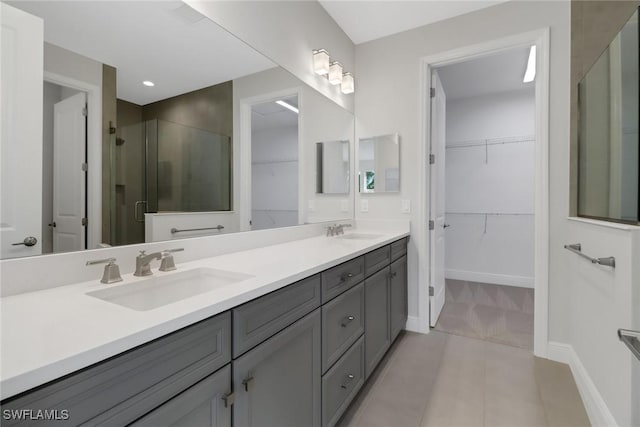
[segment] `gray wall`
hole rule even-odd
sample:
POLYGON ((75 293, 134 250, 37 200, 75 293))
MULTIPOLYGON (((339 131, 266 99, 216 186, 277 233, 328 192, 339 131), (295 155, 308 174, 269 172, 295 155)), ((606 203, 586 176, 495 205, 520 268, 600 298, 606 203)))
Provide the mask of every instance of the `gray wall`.
POLYGON ((232 137, 233 131, 233 81, 229 81, 143 106, 143 120, 160 119, 232 137))

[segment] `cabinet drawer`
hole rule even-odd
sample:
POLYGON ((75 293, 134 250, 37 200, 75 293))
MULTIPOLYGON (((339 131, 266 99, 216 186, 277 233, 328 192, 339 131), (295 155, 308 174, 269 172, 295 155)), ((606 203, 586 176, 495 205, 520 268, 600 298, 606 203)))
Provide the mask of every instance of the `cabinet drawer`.
POLYGON ((365 274, 367 277, 384 267, 388 265, 390 261, 390 244, 381 248, 375 250, 365 255, 365 274))
POLYGON ((233 310, 233 357, 235 358, 257 345, 320 306, 320 275, 316 275, 291 285, 247 303, 233 310))
POLYGON ((322 307, 322 360, 323 372, 326 372, 340 357, 364 332, 364 282, 345 292, 322 307))
MULTIPOLYGON (((116 425, 130 422, 151 410, 226 364, 230 362, 230 313, 226 312, 163 337, 41 387, 34 391, 23 394, 2 404, 3 409, 58 410, 68 410, 69 419, 56 421, 56 425, 64 426, 71 425, 76 426, 90 420, 88 425, 116 425), (114 416, 123 422, 112 422, 114 416)), ((33 425, 33 422, 4 420, 2 425, 33 425)), ((43 421, 34 425, 45 425, 48 421, 43 421)))
POLYGON ((325 303, 360 282, 364 279, 364 257, 359 257, 322 272, 322 302, 325 303))
POLYGON ((407 253, 407 237, 392 243, 390 246, 391 257, 391 261, 395 261, 396 260, 407 253))
POLYGON ((327 373, 322 377, 322 425, 326 427, 335 425, 364 383, 364 337, 361 337, 327 373))

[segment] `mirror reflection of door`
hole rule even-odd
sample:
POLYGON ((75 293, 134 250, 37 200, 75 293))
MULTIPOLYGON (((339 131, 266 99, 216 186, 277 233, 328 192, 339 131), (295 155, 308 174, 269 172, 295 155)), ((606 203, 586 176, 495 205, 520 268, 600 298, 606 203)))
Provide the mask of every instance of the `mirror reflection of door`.
POLYGON ((44 88, 43 153, 52 150, 52 155, 43 156, 43 220, 49 219, 48 223, 43 225, 43 252, 66 252, 86 249, 86 160, 87 126, 86 93, 51 83, 45 81, 44 88))
POLYGON ((252 106, 251 123, 251 226, 253 230, 298 225, 298 100, 297 95, 258 104, 252 106))

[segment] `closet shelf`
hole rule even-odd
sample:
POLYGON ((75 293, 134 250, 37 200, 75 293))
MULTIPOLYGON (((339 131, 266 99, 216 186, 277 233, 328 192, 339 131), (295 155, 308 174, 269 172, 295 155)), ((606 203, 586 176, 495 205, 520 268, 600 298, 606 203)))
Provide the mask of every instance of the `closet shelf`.
POLYGON ((535 213, 519 212, 445 212, 445 215, 471 215, 492 216, 533 216, 535 213))

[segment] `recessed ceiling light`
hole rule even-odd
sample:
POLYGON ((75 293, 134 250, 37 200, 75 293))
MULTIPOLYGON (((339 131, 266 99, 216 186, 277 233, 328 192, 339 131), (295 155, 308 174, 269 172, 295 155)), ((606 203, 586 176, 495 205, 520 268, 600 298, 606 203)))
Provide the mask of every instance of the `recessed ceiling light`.
POLYGON ((531 46, 528 59, 526 71, 523 79, 523 83, 527 83, 531 82, 535 79, 536 69, 536 45, 531 46))
POLYGON ((288 103, 282 100, 279 100, 275 103, 290 110, 297 114, 299 113, 299 109, 288 103))
POLYGON ((142 82, 143 84, 144 85, 148 87, 152 87, 156 85, 151 81, 147 80, 146 80, 142 82))

